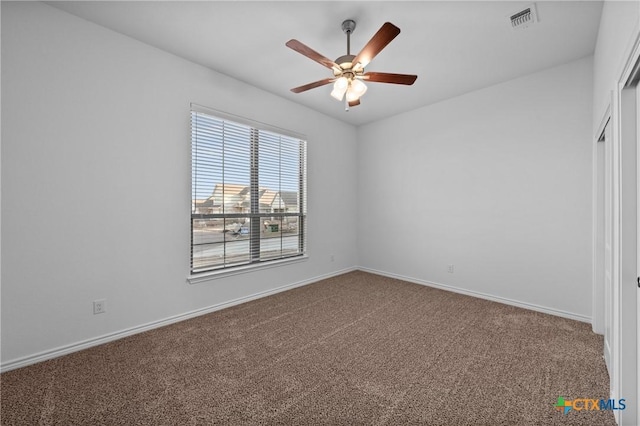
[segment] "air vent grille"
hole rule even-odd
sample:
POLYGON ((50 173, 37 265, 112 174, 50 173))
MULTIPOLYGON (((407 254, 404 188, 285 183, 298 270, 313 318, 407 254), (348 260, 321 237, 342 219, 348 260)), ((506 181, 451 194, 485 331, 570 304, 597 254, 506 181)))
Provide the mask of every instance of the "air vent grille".
POLYGON ((533 24, 537 23, 537 15, 536 13, 535 4, 533 4, 528 7, 514 14, 509 17, 512 29, 519 29, 526 28, 533 24))

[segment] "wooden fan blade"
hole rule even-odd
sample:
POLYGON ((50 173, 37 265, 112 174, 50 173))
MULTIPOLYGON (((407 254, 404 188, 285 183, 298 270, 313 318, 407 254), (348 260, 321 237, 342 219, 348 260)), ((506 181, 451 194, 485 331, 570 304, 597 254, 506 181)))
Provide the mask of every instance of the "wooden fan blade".
POLYGON ((349 107, 352 107, 360 105, 360 101, 358 98, 357 100, 349 102, 348 103, 349 107))
POLYGON ((287 42, 286 46, 317 62, 326 67, 331 69, 335 68, 340 70, 339 65, 297 40, 293 39, 287 42))
POLYGON ((334 79, 336 78, 327 78, 322 80, 321 80, 291 89, 291 91, 295 93, 299 93, 318 87, 328 84, 336 80, 334 79))
POLYGON ((394 25, 388 22, 386 22, 371 39, 354 59, 351 63, 355 64, 360 63, 363 68, 367 66, 376 55, 386 46, 400 33, 400 29, 394 25))
POLYGON ((388 83, 408 85, 412 85, 415 81, 417 79, 417 75, 398 74, 388 73, 372 72, 368 72, 363 74, 364 80, 367 81, 373 82, 388 83))

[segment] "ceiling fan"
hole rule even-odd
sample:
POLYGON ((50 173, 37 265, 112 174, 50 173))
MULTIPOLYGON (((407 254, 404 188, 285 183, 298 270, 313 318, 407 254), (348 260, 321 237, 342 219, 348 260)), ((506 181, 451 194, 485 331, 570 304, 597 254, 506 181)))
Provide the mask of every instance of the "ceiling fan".
POLYGON ((345 110, 360 104, 360 97, 366 92, 367 88, 363 81, 411 85, 416 81, 418 75, 399 74, 372 72, 365 72, 364 69, 379 52, 383 49, 400 33, 400 29, 387 21, 382 26, 357 55, 351 55, 350 48, 350 37, 356 26, 356 22, 352 20, 345 20, 342 24, 342 30, 347 36, 347 54, 340 57, 333 61, 315 51, 299 41, 294 39, 287 41, 286 46, 317 62, 333 71, 333 77, 324 79, 291 89, 295 93, 299 93, 334 82, 334 87, 331 96, 340 101, 345 100, 345 110))

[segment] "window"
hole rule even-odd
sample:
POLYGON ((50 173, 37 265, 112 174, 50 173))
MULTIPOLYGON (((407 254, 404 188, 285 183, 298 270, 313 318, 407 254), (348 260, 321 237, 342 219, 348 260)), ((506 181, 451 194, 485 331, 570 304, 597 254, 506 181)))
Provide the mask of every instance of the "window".
POLYGON ((191 248, 191 274, 302 256, 305 252, 306 190, 306 142, 293 134, 285 135, 280 128, 276 131, 268 126, 255 123, 233 121, 192 107, 191 118, 192 165, 191 248))

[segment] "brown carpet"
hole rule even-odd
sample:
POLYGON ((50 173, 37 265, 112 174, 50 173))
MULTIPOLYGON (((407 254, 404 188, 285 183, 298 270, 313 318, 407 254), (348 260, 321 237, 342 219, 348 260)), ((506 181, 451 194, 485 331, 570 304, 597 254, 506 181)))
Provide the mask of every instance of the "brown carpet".
POLYGON ((354 272, 17 370, 1 374, 1 425, 204 425, 215 424, 448 425, 615 425, 611 411, 572 411, 564 415, 553 407, 558 398, 608 398, 608 376, 601 356, 603 341, 587 324, 361 272, 354 272))

